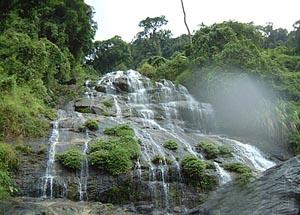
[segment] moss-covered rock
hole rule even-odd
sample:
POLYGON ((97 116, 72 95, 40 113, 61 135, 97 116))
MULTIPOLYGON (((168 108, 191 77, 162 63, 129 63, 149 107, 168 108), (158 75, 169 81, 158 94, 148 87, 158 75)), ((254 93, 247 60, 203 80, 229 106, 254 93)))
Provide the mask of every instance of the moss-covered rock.
POLYGON ((253 176, 252 170, 249 167, 242 163, 236 162, 232 163, 229 163, 224 165, 224 169, 234 172, 238 174, 237 179, 240 182, 238 183, 244 184, 248 183, 253 176))
POLYGON ((135 134, 133 129, 128 125, 118 125, 118 126, 111 128, 107 128, 104 130, 104 134, 111 136, 115 136, 120 137, 131 136, 132 138, 135 134))
POLYGON ((178 143, 176 141, 172 140, 169 140, 165 142, 164 145, 165 148, 171 150, 176 151, 178 148, 178 143))
POLYGON ((184 157, 184 158, 181 162, 182 171, 188 184, 190 184, 193 186, 198 187, 204 190, 208 190, 212 189, 216 186, 217 186, 218 182, 217 178, 214 176, 207 174, 206 170, 207 166, 206 162, 192 155, 189 155, 184 157))
POLYGON ((80 150, 76 149, 70 149, 60 154, 57 154, 56 157, 59 162, 64 166, 70 169, 75 170, 80 169, 81 167, 81 163, 83 162, 84 158, 84 156, 80 150))
POLYGON ((134 130, 127 125, 115 126, 117 127, 109 128, 105 129, 104 133, 110 137, 105 140, 101 139, 96 142, 90 146, 90 151, 89 158, 90 164, 115 176, 124 173, 128 172, 133 166, 136 159, 140 156, 141 152, 140 147, 138 141, 135 137, 134 130))
POLYGON ((98 122, 97 121, 92 119, 88 119, 84 124, 84 127, 87 128, 92 131, 97 131, 99 128, 98 122))
POLYGON ((205 157, 208 159, 213 159, 219 157, 219 156, 224 157, 228 157, 232 156, 230 149, 227 146, 223 145, 219 145, 212 141, 208 140, 202 140, 204 141, 199 141, 201 142, 197 145, 197 149, 205 154, 205 157))

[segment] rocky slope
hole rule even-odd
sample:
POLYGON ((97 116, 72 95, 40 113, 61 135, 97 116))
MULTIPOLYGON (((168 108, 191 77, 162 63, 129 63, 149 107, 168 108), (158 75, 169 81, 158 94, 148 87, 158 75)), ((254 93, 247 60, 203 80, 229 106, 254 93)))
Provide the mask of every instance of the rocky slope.
MULTIPOLYGON (((217 179, 217 184, 225 184, 235 179, 237 174, 225 170, 223 166, 235 162, 239 162, 249 167, 253 172, 254 176, 259 177, 263 171, 275 165, 264 153, 249 143, 243 143, 225 136, 217 135, 215 127, 214 111, 210 104, 202 103, 195 100, 184 87, 165 80, 154 82, 135 71, 131 70, 125 72, 120 71, 107 74, 100 80, 96 82, 86 81, 86 94, 81 98, 68 104, 59 111, 57 120, 53 122, 53 128, 48 141, 33 144, 33 154, 21 156, 22 163, 20 170, 15 176, 17 184, 20 188, 19 194, 23 196, 38 197, 42 199, 62 198, 77 201, 100 201, 104 203, 113 203, 125 206, 134 213, 151 214, 169 213, 176 214, 183 214, 187 209, 195 207, 205 200, 209 192, 193 186, 182 170, 182 161, 185 156, 192 155, 207 162, 211 166, 206 173, 217 179), (98 138, 108 138, 104 133, 104 129, 113 127, 120 124, 126 124, 133 128, 136 136, 139 140, 141 151, 141 156, 135 160, 134 168, 128 172, 115 177, 88 164, 88 155, 91 144, 98 138), (73 171, 62 166, 56 159, 56 155, 74 147, 80 149, 85 159, 80 170, 73 171), (220 156, 208 157, 206 153, 199 148, 199 142, 210 142, 219 149, 226 147, 230 152, 231 156, 227 157, 220 156), (95 131, 83 132, 82 127, 89 118, 98 122, 99 128, 95 131), (165 142, 169 140, 177 141, 178 146, 175 151, 164 147, 165 142), (48 149, 46 153, 39 153, 40 144, 48 149)), ((217 185, 212 189, 218 189, 217 185)))
POLYGON ((300 214, 300 156, 291 159, 266 171, 263 176, 247 185, 248 186, 232 185, 224 186, 213 195, 210 198, 205 204, 198 209, 191 210, 188 214, 211 215, 237 215, 235 214, 244 215, 267 215, 271 214, 290 215, 296 215, 300 214))

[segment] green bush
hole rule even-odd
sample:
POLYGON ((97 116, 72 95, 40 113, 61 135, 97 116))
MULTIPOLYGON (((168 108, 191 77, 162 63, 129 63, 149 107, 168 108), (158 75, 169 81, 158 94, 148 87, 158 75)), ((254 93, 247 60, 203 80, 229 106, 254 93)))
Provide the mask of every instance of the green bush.
POLYGON ((0 168, 0 199, 2 199, 6 198, 11 194, 12 182, 11 178, 9 174, 6 170, 1 170, 0 168))
POLYGON ((24 154, 28 155, 33 153, 33 150, 30 146, 23 143, 18 143, 20 144, 17 144, 15 148, 16 150, 17 151, 24 154))
POLYGON ((218 147, 214 142, 206 141, 202 141, 197 145, 197 149, 198 148, 205 153, 205 157, 208 159, 212 159, 217 157, 220 153, 220 151, 218 147))
POLYGON ((95 120, 89 119, 84 123, 84 127, 85 127, 92 131, 97 131, 99 128, 98 122, 95 120))
POLYGON ((8 197, 14 190, 13 184, 12 180, 10 176, 10 172, 17 169, 19 164, 19 160, 16 151, 9 145, 4 143, 0 143, 0 199, 2 199, 8 197))
POLYGON ((0 169, 5 170, 13 170, 18 168, 19 162, 18 156, 15 150, 9 145, 4 143, 0 143, 0 169))
POLYGON ((134 130, 128 125, 118 125, 118 126, 111 128, 107 128, 104 130, 104 134, 111 136, 115 136, 120 137, 131 136, 132 138, 135 134, 134 135, 134 130))
POLYGON ((80 150, 76 149, 70 149, 60 154, 57 154, 57 160, 64 166, 70 169, 75 170, 80 169, 81 167, 81 165, 84 159, 84 156, 80 150))
POLYGON ((242 163, 237 162, 226 164, 225 164, 223 169, 234 172, 238 174, 237 180, 242 184, 244 184, 248 183, 253 176, 252 171, 249 167, 242 163))
POLYGON ((92 109, 89 107, 75 107, 75 111, 82 113, 94 113, 92 109))
POLYGON ((208 159, 213 159, 219 157, 217 156, 227 157, 232 156, 230 149, 227 146, 223 145, 218 145, 215 143, 211 141, 205 140, 206 141, 202 141, 197 145, 197 149, 205 153, 205 157, 208 159))
POLYGON ((218 180, 215 176, 209 175, 206 172, 207 165, 205 161, 203 161, 196 157, 192 155, 188 155, 184 157, 184 158, 181 162, 182 171, 184 175, 187 180, 187 183, 191 184, 192 186, 199 187, 204 190, 209 190, 214 188, 218 184, 218 180))
POLYGON ((126 125, 122 125, 112 128, 108 128, 103 132, 107 135, 110 135, 109 139, 105 140, 101 139, 94 143, 90 147, 89 158, 90 164, 115 176, 124 173, 128 172, 133 166, 135 160, 139 157, 141 152, 138 140, 135 137, 133 129, 126 125))
POLYGON ((112 100, 107 100, 109 99, 102 101, 102 103, 103 103, 105 107, 110 108, 114 105, 113 104, 112 100))
POLYGON ((156 155, 152 158, 151 162, 156 165, 164 164, 164 158, 160 155, 156 155))
POLYGON ((112 150, 105 150, 95 151, 91 153, 90 152, 89 158, 90 164, 97 167, 102 170, 106 171, 114 176, 124 173, 128 171, 133 167, 133 163, 130 158, 130 156, 127 150, 119 146, 115 146, 112 150))
POLYGON ((164 147, 170 150, 173 150, 174 151, 178 149, 178 143, 176 141, 172 140, 169 140, 164 143, 164 147))
POLYGON ((292 150, 294 155, 297 156, 295 155, 300 155, 300 134, 297 132, 295 132, 291 134, 290 135, 288 139, 289 144, 292 150))

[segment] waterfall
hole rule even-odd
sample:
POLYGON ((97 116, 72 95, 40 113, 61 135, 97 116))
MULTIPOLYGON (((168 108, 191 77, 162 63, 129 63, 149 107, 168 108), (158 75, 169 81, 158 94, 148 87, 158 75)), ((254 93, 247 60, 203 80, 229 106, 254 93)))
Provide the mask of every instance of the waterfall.
POLYGON ((83 152, 84 159, 82 163, 81 164, 80 174, 79 183, 79 200, 82 201, 86 200, 88 199, 87 188, 87 180, 89 176, 89 170, 87 154, 88 149, 89 135, 87 130, 86 133, 86 138, 84 143, 83 152))
POLYGON ((42 197, 44 198, 48 198, 46 197, 52 198, 53 196, 53 184, 55 176, 56 176, 55 165, 56 146, 59 141, 59 124, 61 115, 61 111, 58 111, 58 119, 52 122, 52 127, 53 125, 51 136, 50 134, 49 143, 48 158, 47 162, 46 171, 44 176, 42 179, 42 197))
POLYGON ((257 170, 257 171, 262 172, 276 165, 275 164, 275 163, 267 159, 266 158, 266 157, 259 149, 254 146, 247 144, 239 142, 239 141, 227 138, 220 138, 224 141, 230 144, 233 149, 234 149, 234 153, 233 154, 236 159, 242 162, 249 164, 257 170))
MULTIPOLYGON (((201 139, 214 139, 217 145, 225 144, 229 146, 233 154, 232 158, 222 158, 214 162, 216 170, 208 170, 215 176, 219 176, 220 184, 224 184, 232 180, 231 175, 223 169, 221 163, 241 161, 258 172, 264 171, 276 164, 269 160, 255 147, 238 141, 213 134, 216 128, 213 108, 210 104, 199 102, 192 97, 184 86, 175 84, 167 80, 153 81, 134 70, 127 71, 119 71, 106 74, 96 83, 85 81, 86 88, 85 97, 80 104, 110 114, 102 116, 104 127, 122 123, 126 123, 133 127, 136 135, 140 140, 142 155, 135 162, 133 177, 143 189, 147 189, 149 197, 157 210, 162 210, 166 213, 172 212, 172 207, 178 206, 183 201, 187 201, 183 193, 185 188, 181 173, 180 161, 186 155, 191 154, 201 159, 205 158, 197 149, 197 145, 201 139), (170 150, 164 147, 164 141, 175 140, 178 144, 178 151, 170 150), (180 197, 175 205, 174 200, 174 187, 180 197), (113 105, 103 105, 106 100, 112 101, 113 105)), ((58 128, 59 120, 54 122, 52 134, 50 140, 49 156, 43 190, 45 196, 47 192, 53 197, 53 178, 55 174, 54 164, 55 150, 59 135, 58 128)), ((82 151, 84 157, 80 171, 77 172, 79 197, 80 201, 88 200, 88 177, 94 176, 89 176, 87 154, 89 149, 88 143, 91 137, 87 131, 82 151)), ((97 115, 87 113, 77 115, 84 121, 86 116, 91 118, 97 115)), ((101 132, 92 135, 101 138, 101 132)))
POLYGON ((226 183, 232 180, 231 175, 225 170, 216 162, 214 162, 214 164, 215 166, 220 179, 220 183, 221 185, 226 183))
POLYGON ((115 95, 113 95, 113 98, 116 110, 116 117, 119 119, 123 118, 122 117, 122 111, 118 103, 117 96, 115 95))

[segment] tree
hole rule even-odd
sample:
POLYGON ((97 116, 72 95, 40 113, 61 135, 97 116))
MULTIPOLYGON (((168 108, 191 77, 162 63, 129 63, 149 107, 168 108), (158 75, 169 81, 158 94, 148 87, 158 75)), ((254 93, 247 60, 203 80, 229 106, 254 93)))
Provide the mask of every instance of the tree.
POLYGON ((263 31, 265 35, 264 47, 269 48, 274 48, 281 45, 286 43, 288 40, 288 32, 287 30, 282 28, 274 29, 273 27, 273 23, 269 23, 265 26, 258 26, 258 29, 263 31))
POLYGON ((171 37, 171 31, 163 29, 161 28, 168 23, 164 15, 159 17, 152 18, 148 17, 140 22, 138 25, 144 29, 136 35, 136 39, 132 43, 132 53, 134 61, 134 66, 136 66, 145 59, 146 59, 152 56, 157 56, 170 57, 169 49, 171 37))
POLYGON ((190 44, 192 44, 192 38, 190 30, 188 26, 186 18, 186 14, 184 5, 183 0, 181 0, 181 4, 183 12, 184 18, 184 23, 186 27, 188 33, 190 44))
POLYGON ((124 42, 120 36, 114 36, 113 38, 103 41, 97 41, 94 43, 94 47, 87 63, 91 65, 97 70, 103 72, 101 73, 106 73, 111 71, 120 69, 124 69, 130 66, 132 61, 131 51, 129 46, 125 41, 124 42))

